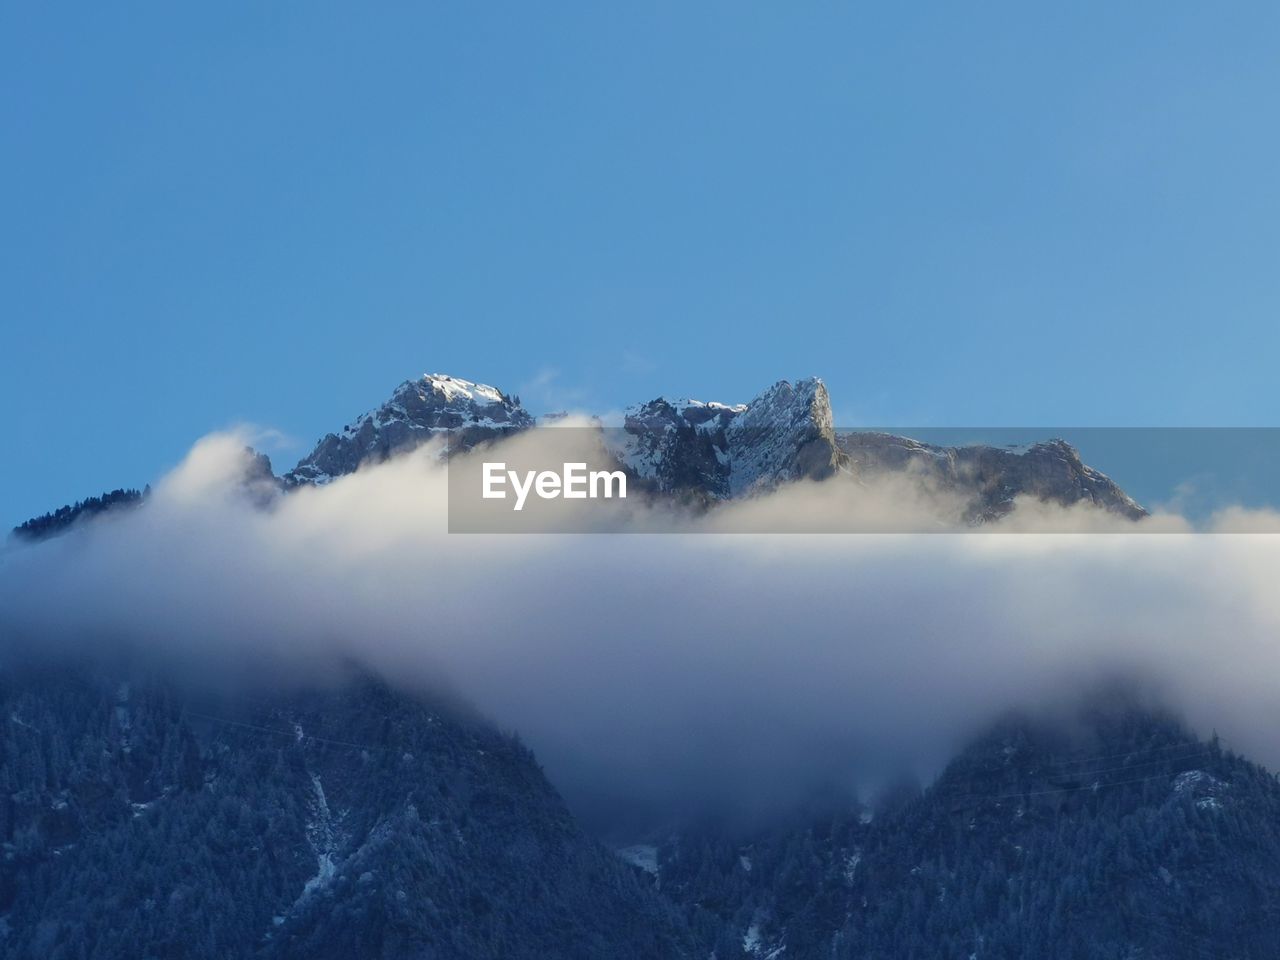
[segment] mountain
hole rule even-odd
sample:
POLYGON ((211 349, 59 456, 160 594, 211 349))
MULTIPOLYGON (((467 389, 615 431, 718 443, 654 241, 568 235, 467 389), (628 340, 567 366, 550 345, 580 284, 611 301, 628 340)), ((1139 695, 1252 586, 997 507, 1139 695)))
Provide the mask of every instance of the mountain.
MULTIPOLYGON (((606 441, 621 466, 650 491, 710 502, 752 495, 795 480, 841 477, 857 482, 891 475, 960 496, 966 505, 961 519, 973 525, 996 520, 1010 512, 1018 496, 1069 507, 1083 502, 1133 521, 1147 512, 1108 477, 1083 463, 1077 450, 1059 439, 1016 450, 990 446, 942 447, 884 433, 835 430, 828 391, 820 378, 795 381, 779 381, 744 405, 662 397, 626 409, 622 429, 605 429, 606 441)), ((285 490, 328 483, 369 463, 378 463, 435 438, 447 437, 450 449, 467 449, 532 427, 537 423, 516 398, 495 387, 443 374, 427 374, 401 384, 383 405, 360 416, 337 433, 328 434, 278 482, 285 490)), ((95 498, 29 521, 14 532, 32 540, 66 528, 79 516, 99 513, 138 499, 120 490, 99 501, 95 498)), ((274 482, 266 458, 256 454, 255 496, 264 498, 274 482)))
POLYGON ((79 522, 109 511, 138 506, 144 501, 147 491, 121 488, 105 493, 100 496, 86 498, 71 505, 66 505, 43 515, 27 520, 13 529, 13 535, 18 539, 35 542, 66 532, 79 522))
MULTIPOLYGON (((796 382, 780 381, 747 404, 735 405, 660 398, 627 410, 617 452, 622 465, 661 493, 695 490, 717 499, 743 495, 789 480, 829 476, 848 462, 836 445, 827 390, 820 380, 813 378, 796 382)), ((285 478, 286 485, 323 484, 368 462, 379 462, 447 432, 453 445, 464 449, 532 426, 536 423, 516 399, 495 388, 442 374, 428 374, 400 385, 387 403, 360 417, 337 434, 328 434, 285 478)))
MULTIPOLYGON (((0 955, 15 959, 303 958, 725 960, 928 960, 1273 958, 1280 936, 1280 784, 1270 772, 1189 731, 1174 717, 1125 690, 1091 697, 1066 715, 1010 715, 971 741, 926 788, 906 778, 870 801, 834 787, 773 821, 744 828, 706 820, 670 824, 613 852, 585 833, 526 747, 447 693, 400 689, 353 668, 325 682, 243 686, 213 672, 89 661, 28 664, 5 649, 0 657, 0 955)), ((1002 516, 1019 494, 1065 505, 1085 502, 1133 519, 1143 510, 1061 440, 1019 449, 935 446, 888 434, 836 432, 825 385, 813 379, 778 383, 744 405, 656 399, 628 411, 616 451, 628 468, 659 492, 723 501, 796 479, 834 477, 852 492, 879 476, 908 477, 962 494, 973 524, 1002 516)), ((390 401, 320 443, 283 481, 285 489, 325 482, 448 433, 466 447, 534 425, 517 398, 473 382, 433 374, 401 385, 390 401)), ((33 539, 144 501, 128 493, 61 510, 27 526, 33 539)), ((243 482, 263 503, 282 494, 267 459, 254 457, 243 482)))
POLYGON ((333 478, 354 472, 361 464, 380 462, 397 453, 407 451, 437 436, 448 435, 451 445, 464 448, 532 426, 535 420, 520 404, 518 398, 504 394, 495 387, 441 374, 428 374, 401 384, 386 403, 362 415, 338 433, 330 433, 283 478, 288 486, 329 483, 333 478))
POLYGON ((0 673, 0 950, 6 958, 475 958, 731 958, 785 960, 933 958, 1273 958, 1280 934, 1280 786, 1264 769, 1190 733, 1175 718, 1128 697, 1098 698, 1066 718, 1007 717, 965 748, 927 789, 905 782, 868 805, 834 790, 778 821, 741 832, 711 821, 678 825, 652 845, 634 844, 614 855, 583 833, 526 748, 448 696, 398 691, 358 673, 316 687, 234 693, 147 671, 65 665, 0 673))
POLYGON ((677 831, 651 847, 631 846, 625 853, 671 901, 684 906, 718 957, 824 960, 831 958, 1088 958, 1094 960, 1133 958, 1273 958, 1280 939, 1280 786, 1273 775, 1211 742, 1200 741, 1162 711, 1122 701, 1087 708, 1067 726, 1019 717, 1006 719, 963 751, 927 790, 901 790, 874 808, 846 801, 783 825, 736 836, 714 825, 677 831))
MULTIPOLYGON (((1019 495, 1067 507, 1084 502, 1128 519, 1139 519, 1147 513, 1108 477, 1083 463, 1078 452, 1063 440, 1051 440, 1018 450, 982 445, 945 448, 886 433, 835 430, 827 387, 818 377, 794 382, 779 381, 744 405, 661 397, 626 409, 621 430, 607 430, 608 442, 620 464, 646 487, 661 494, 692 495, 714 501, 751 495, 790 481, 844 476, 867 479, 896 474, 962 496, 967 503, 964 518, 969 523, 989 522, 1008 513, 1019 495)), ((451 445, 463 449, 536 425, 517 400, 496 388, 441 374, 429 374, 401 385, 386 404, 360 417, 339 434, 329 434, 284 478, 286 485, 320 484, 449 432, 451 445)))
POLYGON ((848 464, 848 457, 837 448, 828 393, 821 380, 812 377, 794 384, 781 380, 747 404, 737 405, 660 398, 626 410, 618 454, 622 464, 663 493, 699 491, 719 499, 746 495, 784 482, 801 479, 824 479, 848 464))
POLYGON ((958 495, 966 503, 962 519, 971 524, 990 522, 1010 513, 1018 496, 1068 507, 1082 502, 1133 521, 1148 513, 1106 475, 1084 464, 1077 450, 1059 438, 1017 450, 987 445, 943 447, 888 433, 834 429, 829 395, 822 381, 814 377, 793 384, 782 380, 746 404, 733 405, 695 400, 659 398, 626 410, 621 442, 616 444, 619 460, 635 475, 661 493, 704 493, 714 500, 744 496, 790 481, 843 475, 862 481, 890 477, 926 485, 940 492, 958 495))
POLYGON ((1017 450, 985 445, 951 447, 932 445, 884 432, 841 432, 836 441, 859 475, 866 478, 891 475, 908 475, 920 482, 963 495, 967 504, 965 519, 975 524, 997 519, 1013 510, 1015 497, 1023 496, 1068 507, 1082 502, 1134 521, 1148 513, 1107 476, 1083 463, 1077 449, 1058 438, 1017 450))
POLYGON ((691 935, 674 909, 626 865, 582 833, 527 749, 449 699, 401 692, 359 675, 325 688, 231 696, 158 676, 65 667, 0 673, 0 951, 6 958, 383 958, 691 957, 691 935))

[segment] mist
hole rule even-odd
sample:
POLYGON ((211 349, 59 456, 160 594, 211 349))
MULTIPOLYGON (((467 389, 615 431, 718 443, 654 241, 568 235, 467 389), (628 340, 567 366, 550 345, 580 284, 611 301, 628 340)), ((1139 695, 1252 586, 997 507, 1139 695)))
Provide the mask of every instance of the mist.
POLYGON ((1232 747, 1272 767, 1280 765, 1280 643, 1280 536, 1274 513, 1225 510, 1205 534, 1171 512, 1143 521, 1170 533, 1085 535, 1124 523, 1093 511, 1022 503, 1005 524, 1021 534, 754 535, 763 515, 783 514, 796 529, 822 529, 835 510, 892 518, 892 529, 932 528, 940 504, 906 487, 802 483, 692 519, 659 506, 625 506, 632 527, 662 536, 447 534, 447 473, 431 445, 320 487, 280 495, 245 483, 245 436, 231 432, 202 439, 140 509, 106 515, 62 537, 33 545, 10 543, 0 557, 0 630, 7 660, 34 650, 74 652, 127 644, 181 664, 269 663, 279 682, 305 681, 352 661, 404 687, 451 687, 529 744, 572 806, 595 824, 657 822, 684 812, 778 807, 825 783, 858 783, 902 765, 929 769, 1004 710, 1054 702, 1112 675, 1137 676, 1204 732, 1214 727, 1232 747))

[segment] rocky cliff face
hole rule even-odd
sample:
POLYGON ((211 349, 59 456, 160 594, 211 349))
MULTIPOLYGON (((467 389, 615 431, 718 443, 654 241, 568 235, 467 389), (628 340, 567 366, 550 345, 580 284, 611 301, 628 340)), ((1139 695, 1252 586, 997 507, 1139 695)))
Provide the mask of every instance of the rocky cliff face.
MULTIPOLYGON (((1083 463, 1078 452, 1063 440, 1052 440, 1019 450, 988 446, 944 447, 884 433, 835 431, 827 389, 819 378, 778 382, 744 405, 662 397, 627 409, 622 429, 605 431, 608 443, 621 465, 651 491, 712 502, 749 495, 800 479, 901 477, 961 495, 966 503, 963 520, 977 525, 1009 514, 1019 496, 1068 507, 1083 503, 1135 521, 1147 512, 1108 477, 1083 463)), ((280 481, 286 488, 323 484, 447 434, 451 449, 466 449, 536 425, 517 399, 492 386, 442 374, 428 374, 400 385, 388 401, 336 433, 329 434, 280 481)), ((48 517, 20 527, 20 535, 45 528, 48 517)), ((255 481, 271 477, 268 466, 255 471, 255 481)))
POLYGON ((828 392, 821 379, 809 378, 792 385, 786 381, 780 381, 754 399, 726 430, 730 453, 730 496, 739 496, 777 483, 803 479, 826 479, 848 464, 848 457, 837 447, 828 392))
POLYGON ((963 519, 973 525, 996 520, 1012 511, 1016 497, 1025 497, 1066 507, 1084 503, 1135 521, 1147 512, 1104 474, 1083 463, 1077 450, 1063 440, 1051 440, 1018 450, 984 445, 943 447, 885 433, 847 431, 835 432, 829 396, 823 381, 815 378, 790 383, 782 380, 746 404, 736 405, 660 398, 627 410, 618 457, 634 474, 662 493, 700 493, 717 500, 744 496, 796 479, 824 479, 838 474, 867 480, 890 476, 930 485, 946 493, 959 494, 967 503, 963 519))
POLYGON ((463 449, 533 425, 534 420, 515 399, 493 387, 442 374, 425 374, 421 378, 401 383, 388 402, 356 419, 339 433, 326 435, 309 455, 284 477, 287 485, 325 484, 334 478, 354 472, 361 464, 382 461, 396 453, 408 451, 433 438, 448 433, 450 444, 463 449))
POLYGON ((837 448, 827 390, 820 379, 812 378, 796 382, 780 381, 747 404, 735 405, 660 398, 627 410, 618 456, 622 463, 641 479, 651 482, 659 492, 702 492, 719 499, 746 495, 783 482, 800 479, 825 479, 847 464, 847 456, 837 448))
POLYGON ((716 498, 728 497, 730 467, 727 431, 734 418, 746 409, 745 405, 732 406, 689 399, 679 400, 658 399, 627 409, 617 454, 620 462, 638 477, 662 492, 689 490, 703 491, 716 498))

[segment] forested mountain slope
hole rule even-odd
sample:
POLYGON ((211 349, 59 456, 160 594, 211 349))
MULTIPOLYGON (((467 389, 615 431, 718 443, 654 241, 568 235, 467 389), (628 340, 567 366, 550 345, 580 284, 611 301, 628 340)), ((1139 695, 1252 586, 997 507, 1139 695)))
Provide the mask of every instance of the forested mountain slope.
POLYGON ((687 824, 619 858, 583 834, 525 747, 450 700, 396 691, 361 674, 325 688, 228 697, 146 674, 65 667, 0 673, 0 925, 6 958, 220 957, 597 958, 1132 958, 1273 957, 1280 938, 1280 786, 1267 771, 1191 734, 1169 715, 1125 701, 1091 709, 1065 724, 1011 717, 962 752, 927 790, 901 785, 870 806, 833 792, 783 821, 742 834, 713 823, 687 824))
POLYGON ((693 955, 672 910, 632 870, 580 830, 524 746, 465 712, 360 678, 333 690, 229 699, 152 681, 124 681, 97 671, 59 670, 19 675, 6 671, 0 680, 0 752, 0 918, 6 958, 291 957, 644 957, 693 955))
POLYGON ((877 810, 839 803, 791 825, 734 837, 708 827, 672 835, 658 848, 656 884, 673 900, 688 905, 713 934, 717 956, 809 958, 1130 958, 1275 957, 1280 946, 1280 789, 1273 775, 1210 742, 1197 741, 1175 719, 1132 705, 1092 709, 1067 736, 1057 727, 1014 718, 1004 722, 957 757, 934 785, 920 793, 900 789, 877 810))

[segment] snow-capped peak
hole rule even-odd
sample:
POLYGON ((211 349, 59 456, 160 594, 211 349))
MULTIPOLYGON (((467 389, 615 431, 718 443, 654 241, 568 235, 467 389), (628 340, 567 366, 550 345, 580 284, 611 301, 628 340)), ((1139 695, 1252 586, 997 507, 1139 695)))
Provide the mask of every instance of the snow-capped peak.
POLYGON ((835 447, 827 389, 818 378, 797 381, 796 385, 781 380, 747 404, 734 405, 683 398, 675 399, 659 398, 626 410, 623 439, 617 452, 622 462, 643 479, 652 481, 661 490, 698 489, 718 498, 739 495, 780 481, 828 475, 844 458, 835 447))
POLYGON ((708 410, 715 413, 726 412, 732 414, 744 412, 747 408, 746 404, 731 405, 713 401, 707 402, 690 398, 679 398, 666 401, 677 412, 683 414, 691 410, 708 410))
MULTIPOLYGON (((451 403, 459 400, 470 401, 480 400, 490 403, 502 403, 505 398, 501 391, 491 385, 478 383, 440 373, 425 373, 416 383, 428 387, 451 403)), ((415 381, 407 381, 406 386, 415 383, 415 381)))
POLYGON ((381 461, 391 455, 412 448, 441 433, 449 431, 454 445, 465 446, 533 426, 534 420, 515 399, 492 386, 440 373, 430 373, 400 384, 387 402, 355 419, 338 434, 327 434, 285 479, 289 485, 324 484, 339 476, 353 472, 363 463, 381 461))

